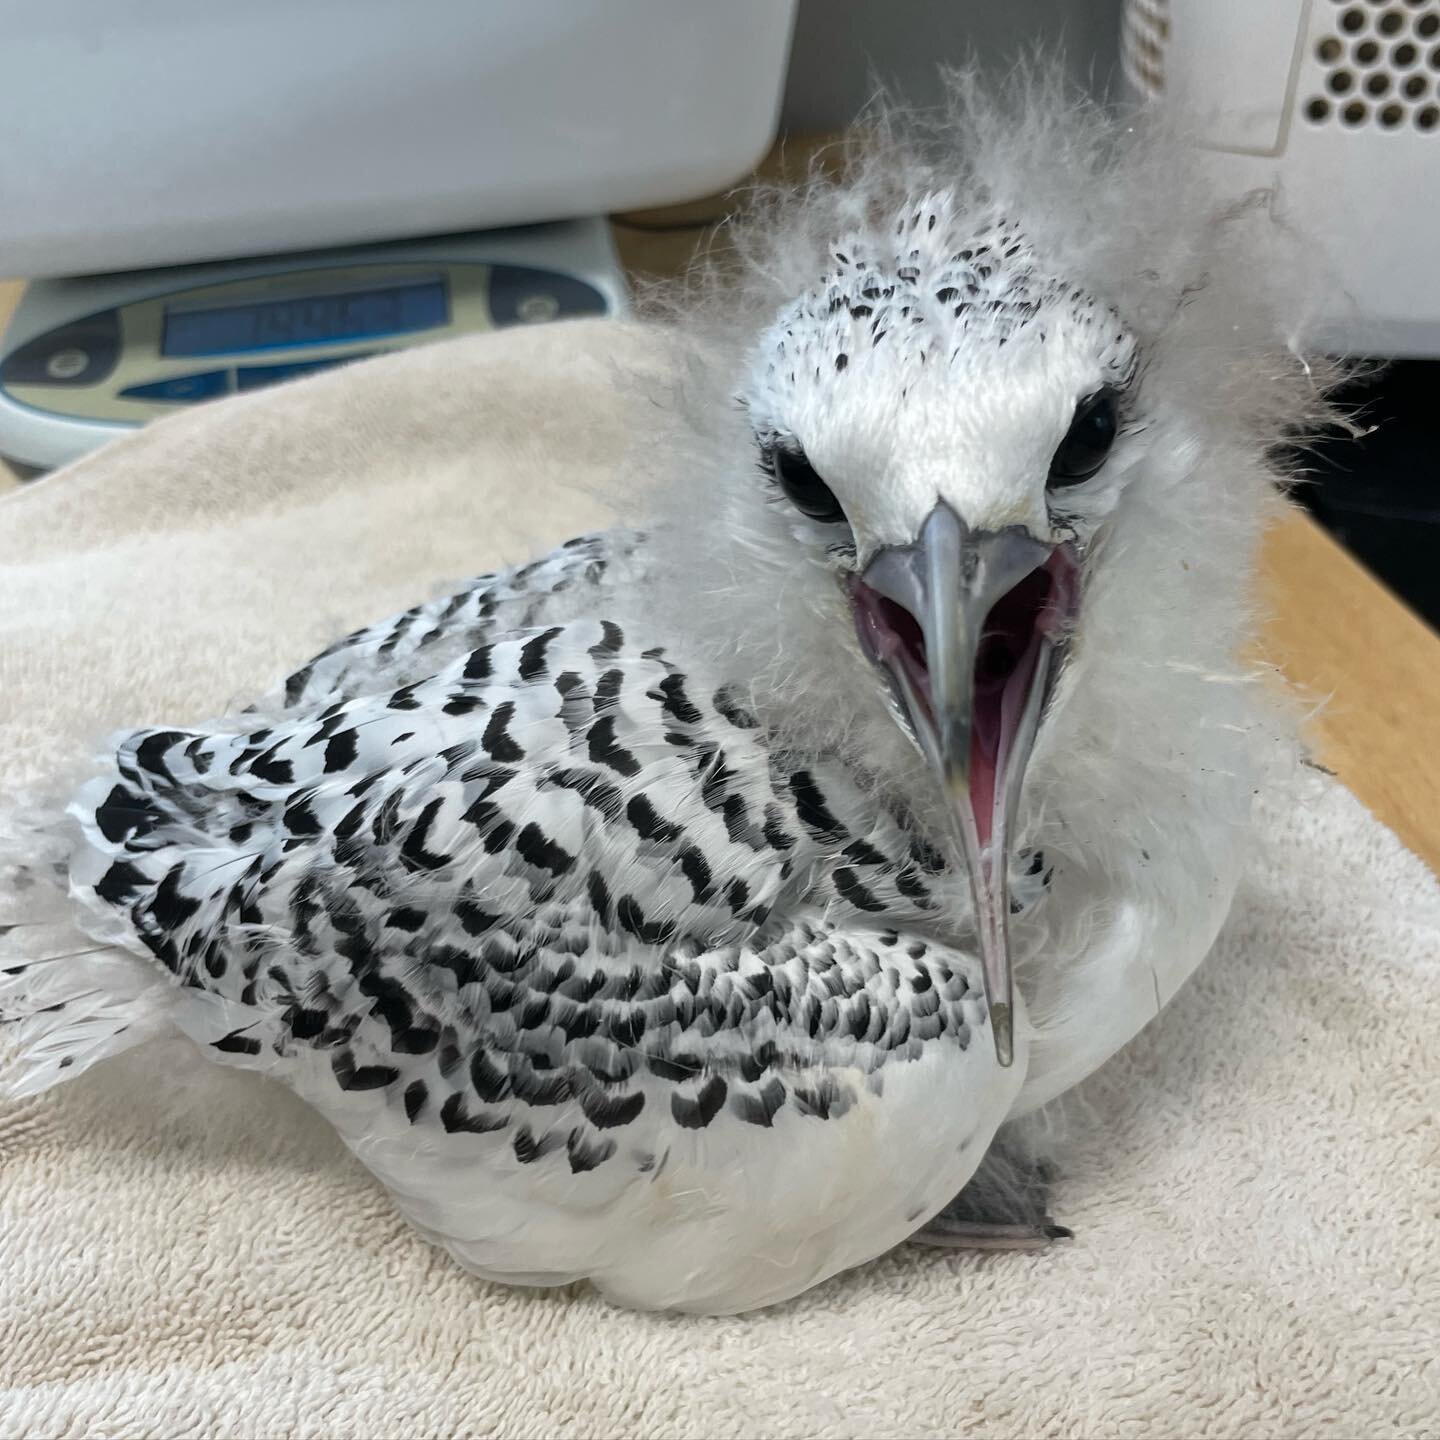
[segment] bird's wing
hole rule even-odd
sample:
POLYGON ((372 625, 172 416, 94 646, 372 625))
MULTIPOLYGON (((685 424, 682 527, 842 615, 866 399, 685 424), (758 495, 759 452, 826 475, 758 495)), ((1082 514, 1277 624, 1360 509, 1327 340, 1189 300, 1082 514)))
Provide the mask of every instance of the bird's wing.
MULTIPOLYGON (((841 771, 780 765, 743 711, 715 700, 657 649, 631 644, 612 621, 578 620, 485 643, 426 679, 310 709, 252 730, 133 732, 71 808, 84 839, 69 858, 69 885, 93 932, 154 956, 168 1014, 220 1061, 274 1072, 325 1113, 418 1222, 476 1268, 517 1279, 597 1274, 647 1240, 652 1177, 728 1191, 726 1245, 760 1228, 814 1278, 898 1238, 951 1197, 1011 1101, 1009 1077, 996 1078, 977 973, 968 957, 935 937, 957 888, 937 860, 841 771), (810 1205, 842 1227, 844 1244, 816 1230, 810 1205), (613 1205, 635 1209, 621 1234, 600 1220, 613 1205), (887 1162, 891 1140, 912 1157, 902 1171, 887 1162), (930 1147, 926 1134, 938 1123, 950 1140, 930 1147)), ((800 1282, 765 1261, 734 1295, 787 1293, 800 1282)), ((636 1261, 665 1303, 679 1303, 700 1284, 636 1261)), ((717 1250, 704 1304, 729 1305, 729 1263, 717 1250)), ((62 1064, 67 1016, 45 1014, 62 1064)))
POLYGON ((446 660, 489 639, 533 626, 551 598, 570 590, 601 587, 611 566, 631 556, 640 536, 620 530, 580 535, 533 562, 477 576, 457 589, 346 636, 291 673, 253 708, 269 716, 295 712, 349 698, 374 687, 380 674, 397 684, 435 672, 446 660))
POLYGON ((657 647, 638 652, 612 621, 572 621, 483 644, 426 679, 314 708, 246 731, 144 730, 123 737, 103 778, 92 783, 72 806, 88 842, 72 860, 72 880, 104 910, 125 915, 137 939, 179 976, 251 1004, 273 971, 275 941, 302 957, 344 953, 345 911, 379 927, 384 949, 432 952, 466 934, 487 938, 578 906, 597 953, 640 946, 725 945, 751 936, 779 906, 805 903, 835 917, 859 916, 881 930, 933 919, 940 904, 931 891, 942 864, 841 775, 776 768, 744 713, 687 692, 687 679, 657 647))

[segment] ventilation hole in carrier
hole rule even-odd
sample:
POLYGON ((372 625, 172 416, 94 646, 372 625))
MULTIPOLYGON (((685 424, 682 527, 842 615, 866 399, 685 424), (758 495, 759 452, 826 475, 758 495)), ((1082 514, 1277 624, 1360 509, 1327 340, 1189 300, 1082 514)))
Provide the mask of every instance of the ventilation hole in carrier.
POLYGON ((1422 131, 1440 130, 1440 88, 1433 75, 1418 71, 1422 63, 1440 73, 1440 0, 1334 0, 1334 33, 1311 36, 1311 52, 1320 69, 1300 107, 1300 117, 1315 125, 1340 123, 1351 129, 1374 124, 1391 131, 1412 121, 1422 131))

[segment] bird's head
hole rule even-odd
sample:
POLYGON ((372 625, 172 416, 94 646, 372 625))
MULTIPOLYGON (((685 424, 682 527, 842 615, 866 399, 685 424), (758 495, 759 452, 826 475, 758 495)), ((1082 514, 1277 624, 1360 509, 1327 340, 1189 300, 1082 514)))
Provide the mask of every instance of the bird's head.
POLYGON ((1063 942, 1074 952, 1110 881, 1194 815, 1244 825, 1262 716, 1237 653, 1249 625, 1248 584, 1259 536, 1276 497, 1270 450, 1285 433, 1323 420, 1334 369, 1292 343, 1316 290, 1271 196, 1221 204, 1178 133, 1073 103, 1057 73, 1041 66, 991 96, 974 73, 952 77, 950 106, 931 121, 880 119, 846 158, 845 174, 762 195, 728 230, 733 263, 703 269, 676 305, 687 337, 673 445, 650 447, 664 469, 654 508, 657 533, 670 536, 669 593, 647 590, 644 604, 670 609, 727 687, 738 686, 785 751, 839 755, 934 841, 946 841, 970 885, 998 1052, 1008 1062, 1012 993, 1007 862, 1012 848, 1043 843, 1095 881, 1063 942))
POLYGON ((943 790, 953 824, 953 843, 970 878, 997 1045, 1002 1063, 1009 1063, 1012 984, 1007 940, 1009 836, 1029 757, 1066 645, 1084 609, 1084 549, 1125 488, 1127 435, 1137 424, 1138 349, 1135 340, 1107 302, 1044 264, 1018 221, 1002 213, 962 214, 947 192, 908 201, 881 236, 841 238, 816 285, 785 308, 757 345, 743 396, 764 486, 800 546, 831 571, 894 720, 917 746, 943 790))

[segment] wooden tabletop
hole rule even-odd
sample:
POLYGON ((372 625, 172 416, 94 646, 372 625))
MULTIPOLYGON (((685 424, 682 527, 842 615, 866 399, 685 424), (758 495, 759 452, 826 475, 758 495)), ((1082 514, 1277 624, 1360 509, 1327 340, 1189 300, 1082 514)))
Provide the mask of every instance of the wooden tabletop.
POLYGON ((1260 636, 1259 651, 1307 694, 1325 702, 1311 726, 1318 758, 1435 870, 1440 872, 1440 637, 1312 520, 1298 510, 1269 533, 1262 569, 1262 591, 1268 612, 1260 636))
MULTIPOLYGON (((1264 554, 1262 579, 1266 616, 1258 642, 1259 653, 1322 705, 1311 727, 1316 756, 1433 868, 1440 866, 1440 638, 1298 509, 1273 529, 1264 554)), ((618 218, 614 230, 622 258, 633 274, 670 275, 684 266, 722 210, 712 201, 618 218)), ((0 282, 0 330, 5 324, 22 287, 17 282, 0 282)), ((15 482, 0 464, 0 492, 15 482)))

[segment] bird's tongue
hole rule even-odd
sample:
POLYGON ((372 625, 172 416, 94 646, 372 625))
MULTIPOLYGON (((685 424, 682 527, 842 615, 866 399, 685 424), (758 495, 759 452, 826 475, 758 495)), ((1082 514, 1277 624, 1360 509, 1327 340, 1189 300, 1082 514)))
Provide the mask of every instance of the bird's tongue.
MULTIPOLYGON (((995 827, 997 796, 1001 797, 1010 748, 1035 677, 1042 639, 1055 612, 1057 574, 1044 565, 1022 579, 994 605, 987 616, 975 661, 969 787, 977 833, 982 847, 988 846, 995 827)), ((902 671, 934 722, 929 666, 921 624, 907 609, 861 583, 856 590, 856 623, 867 650, 891 668, 902 671)))
POLYGON ((989 845, 996 821, 997 797, 1003 796, 1002 782, 1010 758, 1009 750, 1036 675, 1042 635, 1042 621, 1051 597, 1051 573, 1042 567, 1024 578, 995 604, 987 617, 975 664, 971 737, 969 790, 978 837, 983 848, 989 845))

